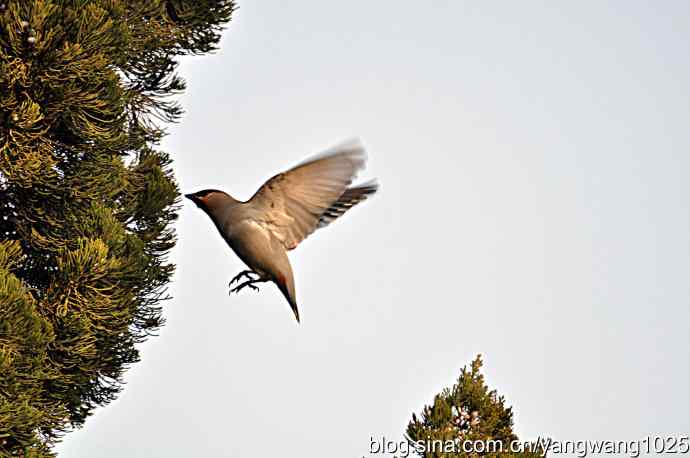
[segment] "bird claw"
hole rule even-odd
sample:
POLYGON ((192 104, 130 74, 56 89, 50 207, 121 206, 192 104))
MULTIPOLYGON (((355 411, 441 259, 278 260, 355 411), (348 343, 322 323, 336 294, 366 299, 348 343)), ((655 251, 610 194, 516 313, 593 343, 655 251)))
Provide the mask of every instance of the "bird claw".
POLYGON ((231 289, 230 290, 229 294, 232 293, 239 293, 243 288, 248 287, 258 292, 259 288, 253 284, 256 280, 249 280, 231 289))
POLYGON ((242 271, 234 277, 231 280, 228 284, 229 288, 233 283, 238 282, 244 277, 251 281, 252 279, 251 274, 255 274, 256 276, 256 273, 250 270, 246 270, 242 271))

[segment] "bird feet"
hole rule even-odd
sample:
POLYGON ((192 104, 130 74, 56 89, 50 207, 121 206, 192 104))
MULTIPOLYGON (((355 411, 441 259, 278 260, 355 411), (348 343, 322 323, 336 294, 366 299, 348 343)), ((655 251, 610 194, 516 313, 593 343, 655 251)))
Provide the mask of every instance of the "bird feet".
POLYGON ((246 270, 242 271, 231 280, 228 285, 230 287, 233 283, 238 282, 244 277, 245 277, 250 281, 256 280, 251 277, 252 273, 253 274, 258 276, 259 275, 255 272, 251 270, 246 270))
POLYGON ((244 282, 239 284, 239 285, 234 288, 230 289, 229 294, 234 293, 232 292, 237 293, 246 287, 248 287, 254 290, 255 291, 259 291, 258 287, 253 284, 262 280, 255 280, 251 279, 249 280, 244 282))

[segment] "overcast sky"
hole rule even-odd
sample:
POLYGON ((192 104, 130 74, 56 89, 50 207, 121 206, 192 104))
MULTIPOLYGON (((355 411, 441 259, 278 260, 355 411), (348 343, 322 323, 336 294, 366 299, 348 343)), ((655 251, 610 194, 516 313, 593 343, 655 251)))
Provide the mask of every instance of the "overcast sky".
POLYGON ((690 433, 690 281, 690 84, 690 2, 384 1, 254 1, 242 1, 215 55, 185 59, 180 71, 188 82, 182 123, 172 126, 163 147, 175 158, 175 171, 183 192, 216 187, 245 200, 269 177, 346 138, 360 136, 371 158, 362 179, 379 177, 381 192, 290 252, 303 324, 299 325, 274 284, 228 297, 227 281, 244 268, 201 211, 185 201, 177 226, 179 241, 171 257, 178 266, 165 307, 166 327, 141 348, 142 361, 126 373, 127 386, 118 400, 101 409, 57 448, 62 457, 374 457, 369 454, 370 436, 401 440, 412 412, 418 412, 480 352, 484 355, 487 381, 514 406, 516 429, 521 438, 641 440, 652 434, 676 435, 690 433))

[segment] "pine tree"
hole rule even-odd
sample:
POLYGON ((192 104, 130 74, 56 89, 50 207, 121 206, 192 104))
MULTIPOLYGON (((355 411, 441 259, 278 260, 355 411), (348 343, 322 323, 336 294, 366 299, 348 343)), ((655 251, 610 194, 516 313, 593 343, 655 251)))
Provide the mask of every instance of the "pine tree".
POLYGON ((165 257, 176 241, 172 226, 180 202, 168 155, 157 148, 167 122, 178 120, 182 109, 168 97, 184 89, 184 83, 175 73, 179 56, 208 53, 216 48, 223 27, 230 19, 235 6, 231 0, 0 0, 0 456, 52 456, 51 447, 69 428, 80 426, 96 407, 109 403, 121 391, 123 371, 138 360, 137 345, 163 325, 160 303, 174 268, 165 257))
POLYGON ((463 368, 456 384, 451 388, 447 388, 435 397, 432 406, 425 406, 419 418, 413 413, 407 428, 407 436, 418 455, 427 458, 478 457, 514 457, 535 458, 544 456, 537 441, 522 451, 512 451, 511 442, 519 440, 513 431, 513 415, 511 407, 506 407, 504 398, 498 395, 496 390, 489 391, 481 372, 482 362, 480 354, 471 364, 470 370, 463 368))

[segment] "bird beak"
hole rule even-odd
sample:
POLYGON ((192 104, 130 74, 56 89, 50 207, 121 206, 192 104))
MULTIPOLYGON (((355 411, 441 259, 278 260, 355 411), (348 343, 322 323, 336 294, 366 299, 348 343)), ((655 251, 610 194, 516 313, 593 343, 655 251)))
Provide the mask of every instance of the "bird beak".
POLYGON ((202 204, 202 200, 198 197, 193 194, 185 194, 185 197, 193 202, 197 207, 202 208, 203 208, 201 204, 202 204))

